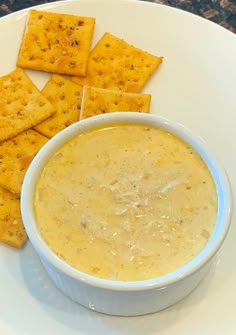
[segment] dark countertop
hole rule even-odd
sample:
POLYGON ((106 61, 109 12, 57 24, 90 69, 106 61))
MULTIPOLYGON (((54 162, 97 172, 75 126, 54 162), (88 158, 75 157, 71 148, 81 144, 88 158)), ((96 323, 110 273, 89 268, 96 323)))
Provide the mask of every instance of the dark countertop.
MULTIPOLYGON (((138 0, 141 1, 148 1, 167 5, 184 10, 188 11, 210 20, 218 24, 235 33, 236 33, 236 0, 172 0, 138 0)), ((44 3, 52 2, 55 0, 0 0, 0 17, 19 10, 25 8, 44 3)))

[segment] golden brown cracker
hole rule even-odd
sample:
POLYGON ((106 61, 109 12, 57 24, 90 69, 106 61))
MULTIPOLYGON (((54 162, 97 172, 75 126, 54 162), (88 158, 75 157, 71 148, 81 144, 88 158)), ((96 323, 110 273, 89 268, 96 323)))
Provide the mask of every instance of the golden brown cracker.
POLYGON ((111 90, 99 88, 94 87, 84 86, 83 91, 81 105, 81 110, 80 119, 82 119, 96 115, 106 113, 118 111, 123 111, 144 112, 148 113, 150 110, 151 95, 149 94, 133 93, 123 92, 116 90, 111 90))
POLYGON ((21 218, 20 203, 20 199, 15 195, 1 187, 0 188, 0 241, 20 249, 24 245, 27 240, 27 235, 21 218))
POLYGON ((81 92, 82 88, 78 85, 60 75, 54 74, 49 80, 41 92, 53 105, 56 111, 52 116, 41 123, 32 128, 36 130, 42 134, 50 138, 66 127, 79 120, 80 110, 81 96, 81 92))
POLYGON ((90 50, 91 41, 93 36, 95 22, 95 18, 65 14, 34 10, 31 10, 23 37, 18 56, 17 63, 18 67, 26 68, 62 74, 71 74, 84 76, 86 73, 87 63, 90 50))
POLYGON ((4 141, 0 143, 0 186, 1 186, 20 197, 21 188, 24 176, 32 160, 41 147, 48 141, 48 138, 31 129, 29 129, 21 133, 14 137, 4 141))
POLYGON ((71 77, 73 81, 79 84, 111 89, 117 89, 128 92, 139 93, 150 77, 162 62, 162 57, 158 57, 135 47, 129 44, 125 41, 109 33, 105 33, 101 39, 98 42, 90 54, 88 63, 87 74, 85 78, 75 76, 71 77))
POLYGON ((51 116, 54 112, 53 106, 51 104, 42 94, 27 75, 26 75, 22 69, 17 69, 12 72, 0 78, 0 141, 1 141, 14 136, 36 124, 51 116))

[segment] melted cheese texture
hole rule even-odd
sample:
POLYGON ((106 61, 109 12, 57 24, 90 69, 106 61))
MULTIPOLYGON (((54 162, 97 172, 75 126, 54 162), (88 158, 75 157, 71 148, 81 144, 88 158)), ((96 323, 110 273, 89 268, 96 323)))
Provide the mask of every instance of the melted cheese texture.
POLYGON ((86 273, 112 280, 134 281, 154 278, 176 270, 190 261, 204 248, 213 230, 217 214, 217 196, 214 182, 208 169, 203 161, 195 151, 180 139, 162 129, 136 124, 118 124, 92 130, 77 136, 58 149, 48 161, 39 178, 36 189, 34 203, 38 226, 45 241, 56 254, 74 267, 86 273))

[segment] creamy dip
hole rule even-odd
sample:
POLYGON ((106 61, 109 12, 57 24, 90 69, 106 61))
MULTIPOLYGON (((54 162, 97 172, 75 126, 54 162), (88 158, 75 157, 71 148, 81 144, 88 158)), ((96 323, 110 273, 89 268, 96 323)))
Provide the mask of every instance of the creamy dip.
POLYGON ((213 230, 217 213, 217 196, 214 182, 208 168, 198 154, 187 144, 175 136, 159 128, 136 124, 117 124, 101 128, 97 128, 74 137, 56 151, 47 162, 38 180, 35 193, 34 204, 37 223, 43 238, 54 252, 72 266, 86 273, 108 279, 130 281, 148 279, 166 274, 179 268, 194 258, 205 246, 213 230))

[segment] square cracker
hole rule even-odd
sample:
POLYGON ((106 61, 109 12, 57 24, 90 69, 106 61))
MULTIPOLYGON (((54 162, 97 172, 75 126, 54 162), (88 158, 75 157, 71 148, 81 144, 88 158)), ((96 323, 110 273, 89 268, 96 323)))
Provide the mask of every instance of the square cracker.
POLYGON ((84 76, 86 72, 87 63, 90 50, 90 46, 93 35, 95 22, 95 18, 48 12, 43 11, 31 10, 23 37, 18 56, 17 63, 17 67, 27 68, 31 69, 63 74, 71 74, 84 76))
POLYGON ((102 88, 117 89, 123 91, 136 93, 140 92, 143 87, 153 73, 162 62, 162 57, 158 57, 146 52, 131 45, 125 41, 109 33, 105 33, 101 39, 98 42, 90 54, 88 63, 87 74, 85 78, 75 76, 71 77, 73 81, 81 85, 88 85, 102 88))
POLYGON ((27 236, 21 217, 20 204, 20 200, 17 196, 13 194, 1 187, 0 188, 0 241, 20 249, 24 245, 27 240, 27 236))
POLYGON ((80 119, 82 119, 96 115, 106 113, 118 111, 124 111, 143 112, 148 113, 150 109, 151 95, 149 94, 133 93, 123 92, 116 90, 111 90, 99 88, 94 87, 84 86, 83 91, 81 105, 81 110, 80 119))
POLYGON ((66 127, 79 120, 80 110, 81 96, 81 92, 82 88, 78 85, 60 75, 54 74, 49 80, 46 84, 41 92, 49 101, 53 104, 56 111, 52 116, 41 123, 32 128, 36 130, 42 134, 50 138, 66 127))
POLYGON ((45 98, 22 69, 17 69, 12 72, 0 78, 0 141, 1 141, 14 136, 40 122, 52 115, 54 113, 54 109, 50 102, 45 98))
POLYGON ((24 176, 32 160, 41 147, 48 141, 48 138, 31 129, 29 129, 21 133, 14 137, 4 141, 0 142, 0 186, 1 186, 20 197, 21 188, 24 176))

